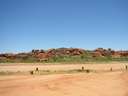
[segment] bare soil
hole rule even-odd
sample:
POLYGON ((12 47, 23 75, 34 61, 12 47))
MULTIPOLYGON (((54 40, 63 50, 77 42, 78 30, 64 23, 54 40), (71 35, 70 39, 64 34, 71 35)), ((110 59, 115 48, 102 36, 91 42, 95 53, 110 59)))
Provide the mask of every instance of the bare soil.
MULTIPOLYGON (((62 74, 44 75, 12 75, 0 76, 0 96, 128 96, 128 71, 124 70, 123 71, 113 72, 88 73, 84 73, 66 74, 62 74)), ((89 65, 84 65, 87 68, 101 69, 106 69, 106 70, 112 67, 116 69, 120 68, 124 69, 122 68, 126 67, 122 64, 104 64, 94 65, 96 64, 91 65, 87 64, 89 65)), ((67 70, 73 67, 74 68, 81 68, 82 65, 75 65, 71 64, 73 65, 49 65, 41 66, 43 65, 38 65, 38 67, 43 66, 40 68, 51 68, 53 71, 53 67, 55 70, 59 69, 57 70, 68 68, 65 70, 67 70)), ((17 70, 19 67, 23 70, 29 70, 32 68, 36 67, 37 66, 25 65, 21 65, 22 67, 14 65, 15 66, 8 66, 4 65, 6 66, 0 66, 0 70, 7 70, 17 71, 17 70)))
POLYGON ((93 63, 87 64, 38 64, 40 63, 30 64, 20 63, 16 64, 14 63, 10 64, 6 63, 4 64, 0 64, 0 71, 9 71, 13 72, 22 71, 26 71, 35 70, 38 66, 39 70, 68 70, 77 69, 81 69, 83 65, 85 69, 100 70, 110 70, 111 68, 116 69, 123 69, 121 70, 125 69, 126 64, 128 67, 128 63, 120 63, 114 62, 116 63, 105 63, 99 64, 101 63, 97 64, 93 63))

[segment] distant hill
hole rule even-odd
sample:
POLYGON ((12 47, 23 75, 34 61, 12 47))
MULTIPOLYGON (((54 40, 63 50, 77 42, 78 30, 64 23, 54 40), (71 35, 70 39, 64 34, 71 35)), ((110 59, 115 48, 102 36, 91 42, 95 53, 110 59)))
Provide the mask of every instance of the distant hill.
POLYGON ((88 62, 92 61, 90 62, 97 61, 128 61, 128 51, 116 51, 109 48, 109 49, 98 48, 94 50, 88 50, 77 48, 58 48, 56 49, 52 49, 46 50, 40 49, 42 50, 33 50, 30 52, 24 53, 10 54, 6 53, 4 54, 0 54, 0 61, 1 63, 8 62, 25 62, 23 63, 28 62, 88 62))

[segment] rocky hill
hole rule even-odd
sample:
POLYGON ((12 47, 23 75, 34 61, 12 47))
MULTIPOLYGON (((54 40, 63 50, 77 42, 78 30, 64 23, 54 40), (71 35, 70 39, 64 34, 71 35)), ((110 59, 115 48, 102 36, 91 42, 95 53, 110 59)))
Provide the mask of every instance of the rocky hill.
POLYGON ((97 60, 102 58, 104 61, 104 59, 107 60, 106 58, 108 58, 112 60, 128 60, 127 57, 128 59, 128 51, 115 51, 109 48, 109 49, 98 48, 94 50, 88 50, 77 48, 59 48, 55 49, 51 49, 47 50, 40 49, 42 50, 33 50, 30 52, 25 53, 11 54, 7 53, 3 54, 0 54, 0 62, 51 62, 64 61, 68 60, 69 62, 71 58, 71 61, 75 61, 76 60, 80 61, 97 60))

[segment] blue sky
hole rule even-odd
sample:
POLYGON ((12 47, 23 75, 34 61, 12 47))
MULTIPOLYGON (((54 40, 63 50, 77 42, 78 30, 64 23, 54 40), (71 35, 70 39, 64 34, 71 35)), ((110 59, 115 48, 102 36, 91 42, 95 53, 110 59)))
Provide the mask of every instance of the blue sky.
POLYGON ((88 49, 94 49, 99 47, 117 49, 115 50, 120 50, 122 49, 127 50, 128 48, 128 6, 128 0, 0 0, 0 52, 20 52, 25 51, 25 52, 29 51, 33 49, 45 49, 63 47, 74 47, 88 49))

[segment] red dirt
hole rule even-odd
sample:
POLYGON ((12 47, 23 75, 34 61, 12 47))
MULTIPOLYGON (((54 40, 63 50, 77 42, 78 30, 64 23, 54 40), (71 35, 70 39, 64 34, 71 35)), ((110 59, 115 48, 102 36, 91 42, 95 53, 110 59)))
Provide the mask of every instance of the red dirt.
POLYGON ((66 74, 54 75, 36 76, 1 76, 0 79, 0 96, 128 96, 128 72, 113 72, 111 73, 93 73, 85 74, 87 73, 75 74, 69 74, 71 75, 66 74))

